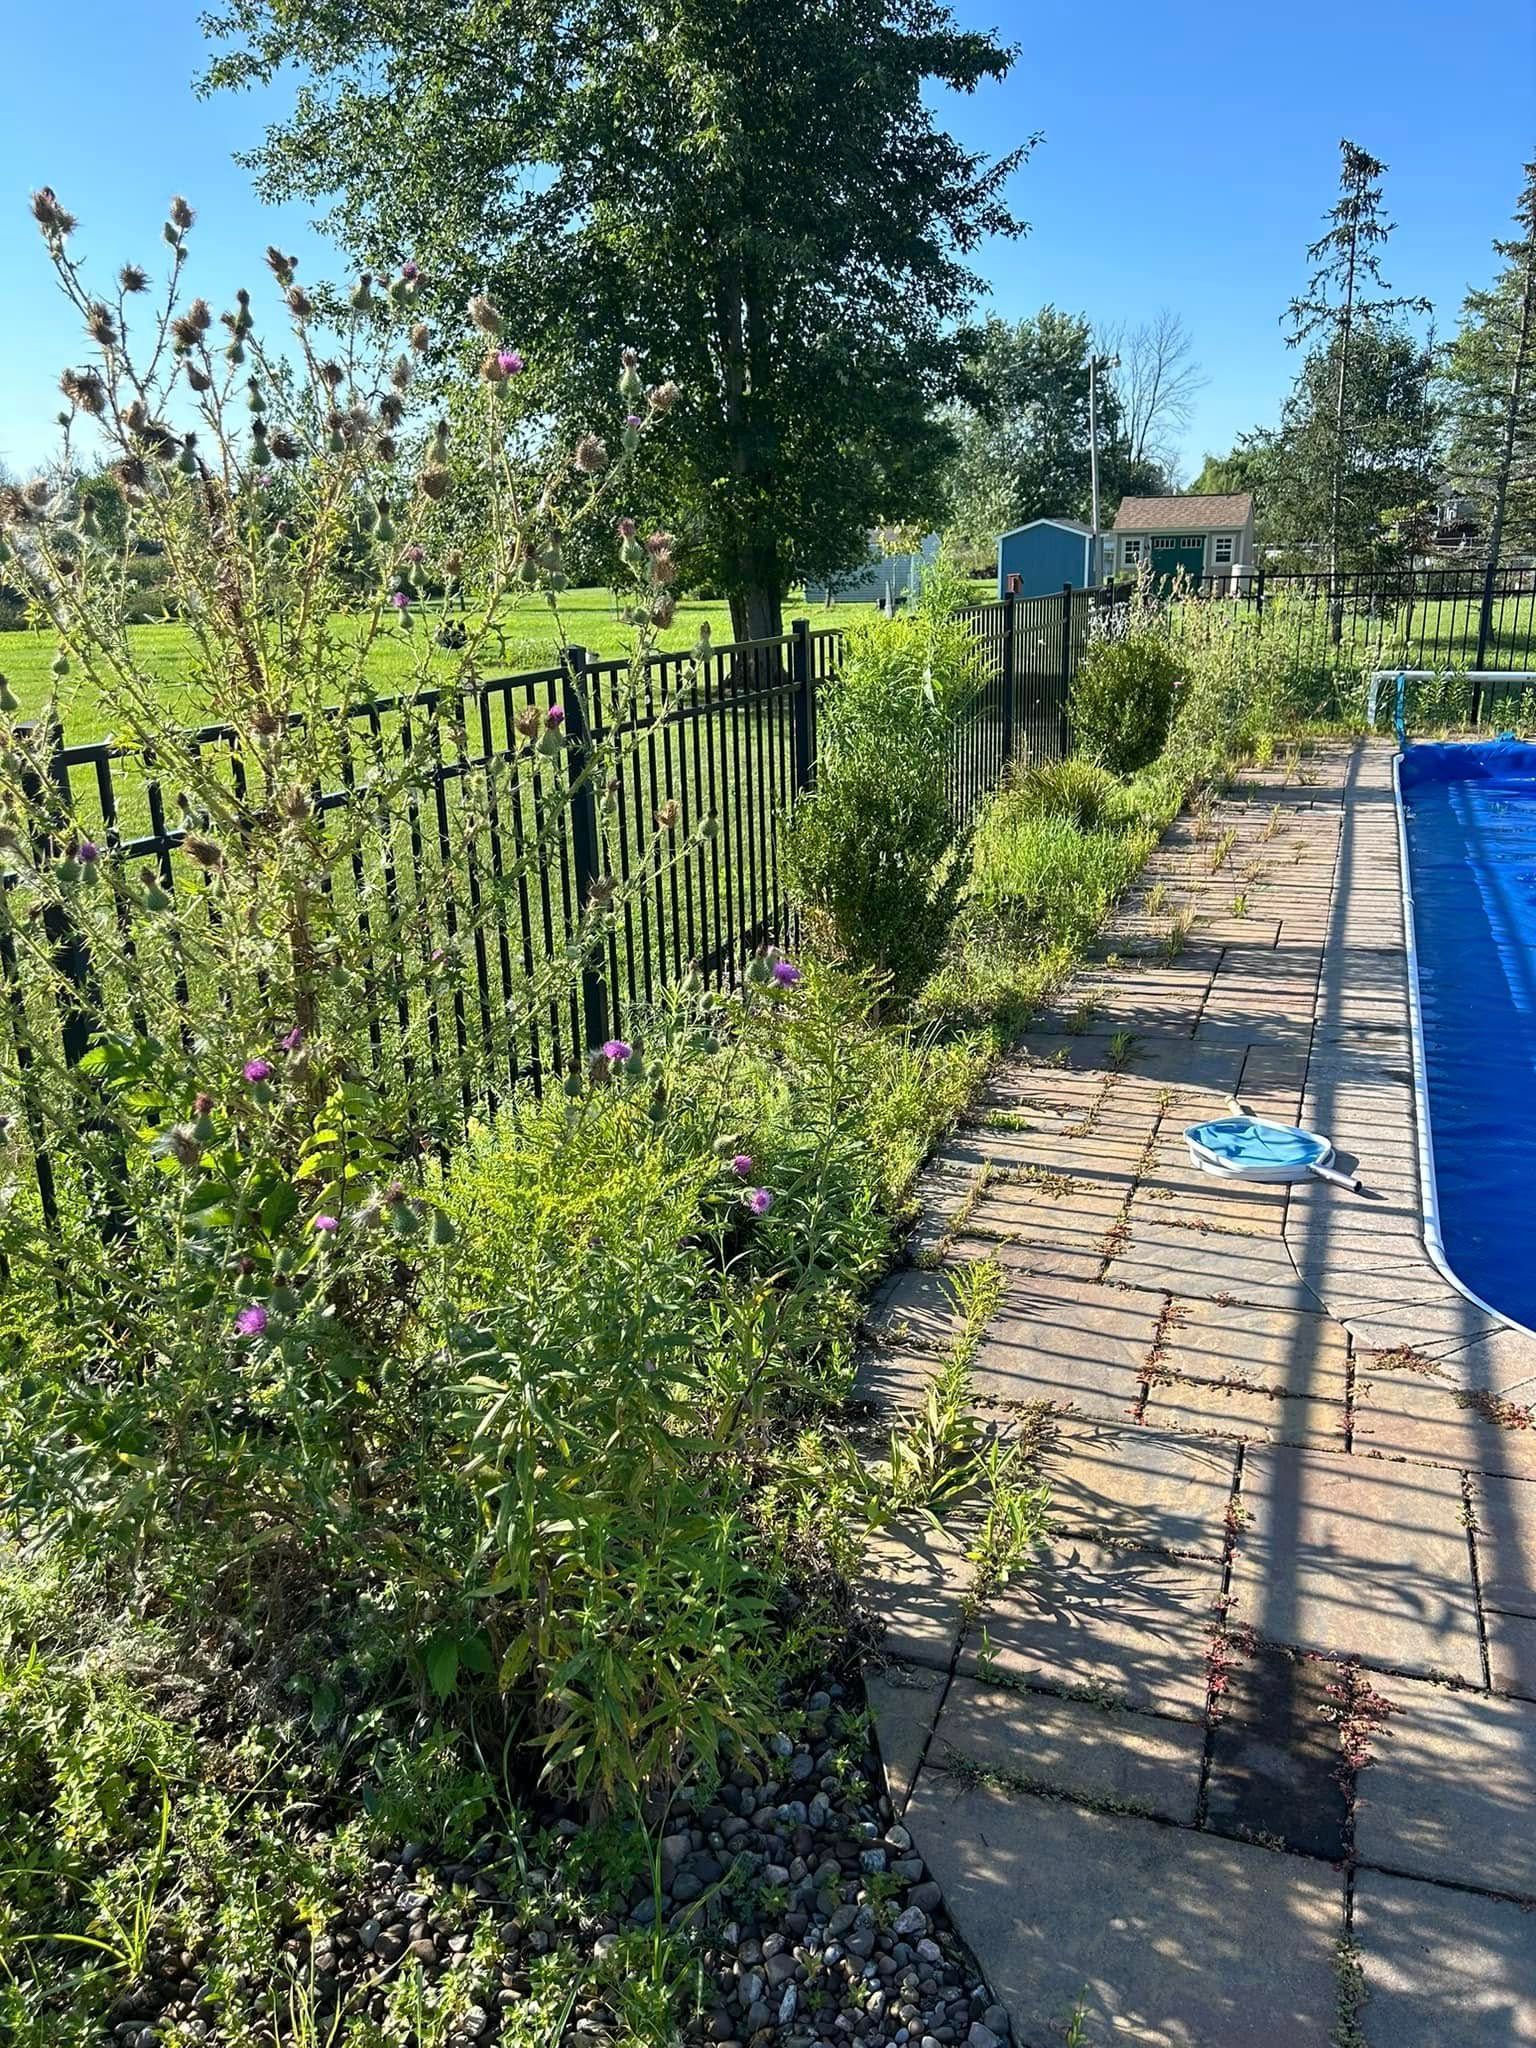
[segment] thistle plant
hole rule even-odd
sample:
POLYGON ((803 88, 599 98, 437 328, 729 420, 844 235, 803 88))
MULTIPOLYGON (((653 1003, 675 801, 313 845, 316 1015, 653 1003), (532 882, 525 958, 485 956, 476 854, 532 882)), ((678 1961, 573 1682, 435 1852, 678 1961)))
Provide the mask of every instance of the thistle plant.
POLYGON ((485 1091, 485 1075, 582 1059, 574 1026, 556 1043, 552 1018, 628 898, 686 848, 674 807, 581 902, 561 898, 521 960, 506 943, 520 893, 557 871, 578 791, 614 789, 636 726, 627 714, 658 630, 672 621, 676 570, 667 534, 642 539, 619 509, 629 467, 679 396, 670 382, 646 389, 633 349, 617 363, 616 423, 535 464, 519 354, 483 293, 469 299, 455 388, 426 390, 418 368, 433 339, 418 312, 425 281, 414 263, 340 292, 301 281, 295 259, 273 246, 265 259, 278 324, 266 329, 247 289, 220 311, 190 289, 194 210, 178 196, 166 212, 163 279, 130 262, 101 290, 76 255, 77 220, 47 187, 31 205, 61 290, 81 321, 84 358, 62 371, 61 455, 49 472, 0 495, 0 563, 55 646, 53 702, 29 727, 0 680, 0 938, 15 1030, 0 1047, 0 1093, 33 1141, 116 1177, 112 1104, 80 1080, 80 1039, 88 1018, 121 1038, 154 1032, 166 1058, 165 1094, 183 1119, 197 1091, 296 1028, 305 1042, 310 1107, 363 1070, 374 1077, 383 1125, 435 1136, 485 1091), (564 552, 579 525, 614 518, 632 585, 633 662, 601 705, 558 674, 523 694, 486 691, 488 654, 520 607, 543 606, 563 650, 564 552), (161 564, 166 611, 185 623, 192 650, 184 675, 160 675, 132 630, 145 561, 161 564), (113 793, 59 748, 75 694, 87 692, 114 737, 113 793), (441 543, 443 509, 472 477, 482 518, 473 552, 441 543), (386 641, 405 653, 406 689, 381 704, 370 675, 386 641), (454 633, 434 633, 421 606, 429 588, 467 600, 454 633))

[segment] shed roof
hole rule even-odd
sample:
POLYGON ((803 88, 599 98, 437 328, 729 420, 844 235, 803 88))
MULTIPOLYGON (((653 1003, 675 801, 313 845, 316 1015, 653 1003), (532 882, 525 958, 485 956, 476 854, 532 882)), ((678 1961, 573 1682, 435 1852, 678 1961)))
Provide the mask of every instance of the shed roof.
POLYGON ((1042 516, 1007 531, 999 537, 1005 539, 1030 530, 1037 526, 1048 525, 1068 530, 1085 536, 1091 534, 1091 528, 1085 523, 1066 517, 1042 516))
POLYGON ((1253 500, 1251 492, 1223 494, 1201 494, 1123 498, 1114 520, 1114 531, 1165 531, 1191 529, 1238 528, 1245 526, 1252 513, 1253 500))

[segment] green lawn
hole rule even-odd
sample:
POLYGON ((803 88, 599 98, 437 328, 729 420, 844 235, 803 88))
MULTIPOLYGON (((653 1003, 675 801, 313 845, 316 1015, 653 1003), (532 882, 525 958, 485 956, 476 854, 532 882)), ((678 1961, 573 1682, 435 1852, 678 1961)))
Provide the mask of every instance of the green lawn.
MULTIPOLYGON (((25 631, 0 634, 0 672, 7 677, 25 716, 34 715, 46 702, 54 686, 50 671, 56 647, 52 637, 25 631)), ((632 644, 632 630, 619 621, 611 592, 597 587, 567 592, 562 611, 568 638, 596 655, 622 656, 632 644)), ((490 674, 506 674, 551 666, 557 655, 557 635, 543 602, 529 602, 508 616, 503 646, 493 646, 490 674)), ((146 668, 162 678, 171 699, 194 654, 191 633, 183 624, 148 624, 130 629, 136 652, 146 668)), ((429 641, 438 621, 435 611, 425 608, 417 620, 414 639, 392 624, 375 643, 369 673, 382 692, 409 684, 423 636, 429 641)), ((58 693, 66 737, 76 743, 103 737, 112 727, 89 681, 69 677, 58 693)), ((691 648, 706 621, 717 645, 730 641, 729 609, 723 602, 680 601, 673 626, 659 638, 662 649, 675 650, 691 648)), ((792 600, 786 608, 786 620, 802 614, 817 628, 872 616, 871 605, 805 606, 792 600)), ((445 668, 453 658, 441 653, 438 659, 445 668)))

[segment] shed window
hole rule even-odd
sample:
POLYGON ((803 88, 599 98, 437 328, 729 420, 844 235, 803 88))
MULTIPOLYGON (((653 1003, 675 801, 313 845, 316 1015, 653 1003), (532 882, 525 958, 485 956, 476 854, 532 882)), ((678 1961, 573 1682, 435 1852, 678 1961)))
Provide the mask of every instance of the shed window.
POLYGON ((1229 535, 1220 535, 1215 537, 1213 545, 1213 560, 1218 565, 1230 565, 1233 559, 1234 538, 1229 535))
POLYGON ((1140 538, 1127 538, 1122 542, 1123 554, 1122 558, 1126 565, 1133 564, 1140 559, 1142 545, 1140 538))

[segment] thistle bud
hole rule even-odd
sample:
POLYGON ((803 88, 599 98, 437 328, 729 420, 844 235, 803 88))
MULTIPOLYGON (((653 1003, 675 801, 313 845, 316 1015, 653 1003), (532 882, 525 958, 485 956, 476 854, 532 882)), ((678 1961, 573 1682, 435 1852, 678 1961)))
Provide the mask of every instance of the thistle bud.
POLYGON ((19 709, 19 701, 11 687, 8 678, 0 672, 0 713, 12 714, 19 709))
POLYGON ((501 334, 503 326, 503 317, 496 305, 485 294, 475 294, 468 303, 468 316, 473 325, 493 336, 501 334))
POLYGON ((183 196, 175 195, 170 203, 169 212, 170 221, 178 230, 185 232, 193 226, 195 219, 195 212, 183 196))
POLYGON ((265 253, 265 261, 279 283, 285 288, 292 283, 297 261, 288 256, 274 245, 269 245, 265 253))
POLYGON ((45 186, 32 193, 30 203, 33 216, 44 233, 62 240, 70 234, 78 224, 76 218, 61 205, 51 187, 45 186))
POLYGON ((409 340, 411 348, 418 353, 424 353, 430 345, 431 331, 426 322, 416 322, 410 329, 409 340))
POLYGON ((433 502, 440 501, 448 490, 451 480, 451 474, 447 469, 440 466, 431 466, 423 471, 419 479, 419 487, 423 495, 433 502))
POLYGON ((364 272, 352 289, 349 295, 349 305, 353 311, 362 312, 369 310, 375 304, 372 289, 372 277, 370 273, 364 272))
POLYGON ((294 283, 286 293, 286 303, 296 319, 302 320, 308 318, 314 311, 313 301, 302 287, 294 283))
POLYGON ((654 813, 657 829, 667 833, 675 828, 681 818, 681 806, 677 799, 669 799, 654 813))
POLYGON ((447 463, 449 455, 449 426, 446 419, 440 419, 435 427, 427 458, 430 466, 442 466, 447 463))
POLYGON ((397 357, 391 369, 391 383, 396 391, 403 392, 408 388, 412 378, 412 366, 404 355, 397 357))

